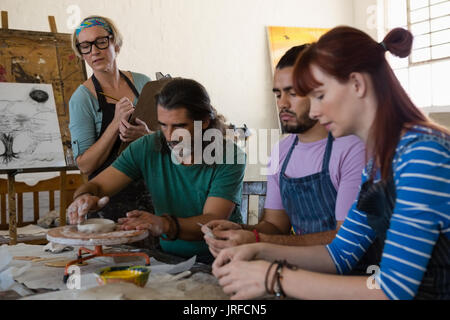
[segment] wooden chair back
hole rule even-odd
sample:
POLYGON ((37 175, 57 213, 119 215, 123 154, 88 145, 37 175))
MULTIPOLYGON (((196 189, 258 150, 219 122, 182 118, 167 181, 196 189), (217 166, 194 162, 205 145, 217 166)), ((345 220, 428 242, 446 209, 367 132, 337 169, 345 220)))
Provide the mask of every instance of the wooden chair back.
MULTIPOLYGON (((15 182, 16 197, 17 227, 22 227, 31 224, 36 224, 40 217, 41 211, 40 213, 39 196, 40 193, 48 193, 48 211, 51 211, 55 209, 55 191, 61 191, 61 175, 50 179, 40 181, 35 186, 30 186, 22 182, 15 182), (33 221, 24 221, 24 206, 23 195, 26 193, 31 193, 33 198, 33 221)), ((65 198, 60 196, 60 208, 63 207, 64 213, 71 200, 74 192, 84 181, 82 175, 78 174, 67 174, 65 178, 65 198)), ((0 179, 0 230, 6 230, 10 227, 7 222, 7 198, 8 194, 7 179, 0 179)))
POLYGON ((258 206, 257 210, 258 214, 258 221, 260 221, 262 217, 263 213, 267 190, 267 181, 244 181, 243 184, 242 198, 241 207, 241 212, 244 225, 247 224, 249 220, 250 206, 250 200, 249 202, 251 196, 258 196, 258 206))

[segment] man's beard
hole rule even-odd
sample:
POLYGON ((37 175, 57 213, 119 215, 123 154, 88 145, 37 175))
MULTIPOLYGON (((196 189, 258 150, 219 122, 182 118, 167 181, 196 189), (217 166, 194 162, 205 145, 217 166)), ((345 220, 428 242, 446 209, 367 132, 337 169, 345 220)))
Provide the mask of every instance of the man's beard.
POLYGON ((180 163, 182 162, 186 162, 190 163, 191 158, 193 151, 193 141, 188 141, 183 143, 183 141, 166 141, 167 145, 171 152, 172 156, 174 156, 180 163))
POLYGON ((296 118, 296 124, 294 125, 289 125, 287 124, 283 125, 283 123, 280 119, 282 126, 283 133, 297 134, 301 134, 309 130, 316 124, 318 120, 314 120, 310 118, 309 119, 308 113, 304 114, 299 118, 298 118, 296 114, 288 111, 281 111, 284 113, 288 113, 292 115, 296 118))

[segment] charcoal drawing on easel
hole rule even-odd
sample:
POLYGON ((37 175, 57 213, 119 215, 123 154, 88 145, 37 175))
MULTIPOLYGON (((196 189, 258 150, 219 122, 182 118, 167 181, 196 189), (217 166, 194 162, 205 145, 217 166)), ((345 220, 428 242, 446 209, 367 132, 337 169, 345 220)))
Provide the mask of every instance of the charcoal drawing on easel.
POLYGON ((7 170, 37 168, 62 167, 66 166, 55 101, 52 86, 48 84, 6 83, 0 83, 0 170, 7 170))

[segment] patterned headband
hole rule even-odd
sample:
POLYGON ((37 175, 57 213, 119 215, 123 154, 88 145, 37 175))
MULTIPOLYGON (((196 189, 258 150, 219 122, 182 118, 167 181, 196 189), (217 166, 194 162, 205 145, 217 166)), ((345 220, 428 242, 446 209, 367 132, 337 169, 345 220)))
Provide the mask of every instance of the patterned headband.
POLYGON ((79 33, 84 29, 96 26, 100 26, 104 28, 107 31, 112 34, 112 29, 108 23, 104 20, 100 18, 89 18, 84 20, 83 20, 79 27, 76 30, 76 35, 78 38, 79 33))

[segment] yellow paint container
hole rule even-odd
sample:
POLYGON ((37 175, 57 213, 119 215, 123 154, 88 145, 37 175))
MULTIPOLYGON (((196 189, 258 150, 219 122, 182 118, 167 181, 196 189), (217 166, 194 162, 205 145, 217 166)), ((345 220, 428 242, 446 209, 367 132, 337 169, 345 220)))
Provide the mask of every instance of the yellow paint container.
POLYGON ((129 282, 141 287, 144 287, 147 282, 150 273, 150 269, 146 267, 142 266, 118 266, 116 267, 108 267, 100 269, 96 274, 97 276, 97 281, 101 286, 108 283, 125 282, 129 282))

